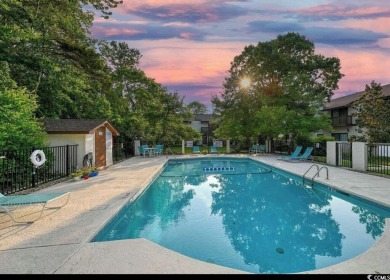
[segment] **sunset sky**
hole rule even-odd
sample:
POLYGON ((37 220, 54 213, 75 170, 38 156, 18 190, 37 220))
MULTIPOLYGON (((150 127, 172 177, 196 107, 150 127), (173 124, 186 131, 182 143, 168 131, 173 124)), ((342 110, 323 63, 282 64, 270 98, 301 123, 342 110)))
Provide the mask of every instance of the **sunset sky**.
POLYGON ((334 98, 364 90, 365 86, 373 80, 383 85, 390 84, 390 0, 341 0, 316 1, 302 0, 298 1, 284 0, 243 0, 239 1, 217 0, 126 0, 114 10, 110 19, 96 18, 92 30, 92 37, 110 41, 127 42, 130 47, 140 50, 142 57, 139 67, 149 76, 172 92, 177 90, 184 98, 184 102, 198 101, 210 107, 211 95, 219 95, 223 89, 222 85, 233 58, 241 53, 245 46, 275 39, 278 35, 293 31, 305 36, 315 44, 316 53, 329 57, 338 57, 341 62, 341 72, 345 75, 339 83, 339 90, 335 91, 334 98))

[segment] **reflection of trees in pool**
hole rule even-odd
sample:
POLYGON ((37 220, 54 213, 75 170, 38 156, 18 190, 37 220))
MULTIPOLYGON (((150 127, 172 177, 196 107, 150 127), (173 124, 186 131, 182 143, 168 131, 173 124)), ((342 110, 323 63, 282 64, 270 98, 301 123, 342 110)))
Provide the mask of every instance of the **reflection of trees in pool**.
POLYGON ((259 272, 266 273, 285 271, 283 265, 288 261, 292 271, 310 270, 315 268, 315 255, 336 257, 341 255, 343 235, 340 233, 339 226, 334 220, 328 207, 330 196, 319 192, 315 193, 319 199, 313 200, 305 189, 288 186, 290 182, 281 176, 280 180, 284 180, 282 186, 276 186, 271 183, 272 174, 265 174, 261 175, 249 175, 244 179, 239 180, 236 176, 218 177, 222 186, 218 192, 213 193, 212 213, 221 215, 226 233, 229 237, 234 247, 244 258, 246 264, 259 265, 259 272), (258 188, 247 188, 248 184, 257 184, 258 188), (243 200, 251 204, 242 204, 243 200), (268 197, 273 197, 271 202, 268 197))
POLYGON ((203 175, 205 176, 189 176, 185 177, 185 182, 193 186, 198 186, 207 181, 207 176, 203 175))
POLYGON ((372 213, 372 212, 357 206, 353 206, 352 209, 353 212, 359 215, 359 222, 366 225, 366 232, 370 234, 375 239, 380 236, 381 236, 385 228, 385 218, 384 218, 372 213))
POLYGON ((118 230, 112 233, 116 235, 114 239, 123 239, 140 237, 143 230, 157 220, 161 228, 166 228, 169 223, 176 222, 181 219, 184 214, 183 209, 190 204, 190 202, 194 195, 194 190, 184 191, 186 177, 178 177, 174 178, 164 177, 160 177, 151 185, 146 192, 123 210, 128 212, 128 215, 122 215, 122 219, 113 221, 118 230), (117 232, 121 232, 120 236, 118 236, 117 232), (150 210, 147 212, 143 211, 146 209, 150 210))

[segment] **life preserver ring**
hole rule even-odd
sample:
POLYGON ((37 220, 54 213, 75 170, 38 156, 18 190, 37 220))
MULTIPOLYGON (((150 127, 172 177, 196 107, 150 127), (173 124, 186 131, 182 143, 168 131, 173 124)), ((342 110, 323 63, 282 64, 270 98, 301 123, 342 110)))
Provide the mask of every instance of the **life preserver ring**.
POLYGON ((41 150, 35 150, 31 155, 30 157, 32 164, 38 167, 44 164, 46 160, 46 158, 44 152, 41 150))

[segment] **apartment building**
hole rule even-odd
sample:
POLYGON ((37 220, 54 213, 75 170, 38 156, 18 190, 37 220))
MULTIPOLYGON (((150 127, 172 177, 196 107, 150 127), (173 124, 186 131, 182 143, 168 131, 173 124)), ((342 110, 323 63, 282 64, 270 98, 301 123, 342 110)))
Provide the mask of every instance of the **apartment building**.
MULTIPOLYGON (((324 106, 323 110, 329 113, 331 117, 332 122, 333 130, 332 132, 326 131, 322 131, 321 134, 328 136, 333 136, 335 141, 347 141, 349 137, 354 136, 359 136, 362 134, 357 131, 356 118, 352 116, 355 110, 352 108, 353 102, 357 100, 364 91, 362 91, 353 94, 333 99, 324 106)), ((382 86, 383 92, 385 98, 390 98, 390 84, 382 86)))
POLYGON ((213 139, 213 128, 210 123, 211 121, 212 115, 210 114, 195 114, 193 119, 191 120, 185 120, 185 123, 189 125, 194 129, 202 133, 202 140, 199 142, 195 144, 200 145, 208 145, 213 139))

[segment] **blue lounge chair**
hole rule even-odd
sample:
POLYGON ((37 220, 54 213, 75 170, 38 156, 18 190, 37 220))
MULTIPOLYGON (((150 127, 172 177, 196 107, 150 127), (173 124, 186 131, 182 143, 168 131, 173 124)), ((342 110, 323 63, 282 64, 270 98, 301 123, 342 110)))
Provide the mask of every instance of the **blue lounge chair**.
POLYGON ((217 147, 213 146, 211 146, 211 152, 210 150, 211 154, 215 154, 213 153, 218 154, 218 150, 217 147))
POLYGON ((67 204, 70 196, 70 191, 65 193, 51 193, 47 194, 45 193, 40 193, 24 195, 15 195, 5 196, 0 193, 0 213, 2 212, 8 215, 14 222, 19 223, 32 223, 39 219, 42 215, 45 209, 55 209, 60 208, 67 204), (39 204, 43 206, 38 217, 32 220, 26 221, 20 221, 15 218, 12 212, 21 206, 39 205, 39 204), (50 207, 46 205, 53 201, 61 198, 67 196, 66 200, 62 205, 50 207))
POLYGON ((255 143, 255 145, 251 145, 253 146, 249 148, 249 154, 253 153, 257 153, 258 151, 258 147, 255 143))
POLYGON ((276 158, 279 160, 287 160, 298 157, 302 149, 302 146, 297 146, 294 151, 291 155, 284 156, 280 156, 276 158))
POLYGON ((140 153, 141 156, 142 154, 144 158, 146 154, 150 154, 149 153, 147 145, 141 145, 143 146, 138 146, 138 149, 140 153))
POLYGON ((265 145, 259 145, 258 147, 258 151, 261 153, 265 153, 266 149, 265 145))
POLYGON ((157 156, 161 156, 163 152, 163 146, 161 145, 156 145, 155 147, 154 154, 157 156))
POLYGON ((193 146, 193 153, 196 154, 200 154, 200 151, 199 146, 193 146))
POLYGON ((296 162, 311 161, 315 159, 311 156, 312 150, 313 152, 313 147, 307 147, 305 151, 302 155, 294 157, 292 157, 287 161, 296 162))

